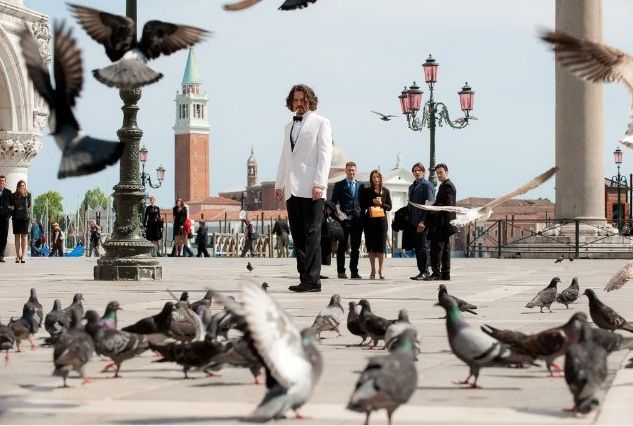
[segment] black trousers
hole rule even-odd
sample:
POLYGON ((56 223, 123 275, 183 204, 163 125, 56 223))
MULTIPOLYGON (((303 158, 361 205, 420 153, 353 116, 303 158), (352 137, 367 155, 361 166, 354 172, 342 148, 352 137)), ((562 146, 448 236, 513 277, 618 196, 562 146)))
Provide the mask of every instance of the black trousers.
POLYGON ((363 225, 361 219, 354 219, 350 221, 343 221, 344 238, 338 242, 337 255, 337 272, 340 274, 345 273, 345 256, 348 246, 348 237, 351 252, 350 255, 350 262, 349 266, 352 274, 357 274, 361 240, 362 239, 363 225))
POLYGON ((428 272, 428 256, 427 239, 426 237, 427 233, 425 232, 420 233, 416 232, 415 235, 414 248, 416 256, 417 266, 420 274, 428 272))
POLYGON ((445 278, 450 278, 450 252, 451 248, 450 243, 450 237, 443 239, 437 239, 431 240, 430 248, 431 266, 433 274, 445 278))
POLYGON ((291 196, 286 203, 291 233, 293 240, 297 261, 297 267, 300 277, 300 282, 312 286, 320 286, 321 256, 321 229, 323 218, 324 200, 320 199, 315 201, 309 198, 291 196))
POLYGON ((210 257, 210 254, 209 254, 205 243, 198 243, 197 246, 197 257, 202 257, 204 254, 204 257, 210 257))
POLYGON ((5 217, 0 217, 0 258, 3 258, 7 242, 9 223, 9 217, 3 218, 5 217))

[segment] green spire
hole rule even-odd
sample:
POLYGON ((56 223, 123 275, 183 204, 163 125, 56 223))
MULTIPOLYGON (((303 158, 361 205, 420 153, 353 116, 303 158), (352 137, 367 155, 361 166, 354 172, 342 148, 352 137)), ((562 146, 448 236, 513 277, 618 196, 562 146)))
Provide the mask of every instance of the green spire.
POLYGON ((183 77, 182 83, 183 85, 196 84, 200 84, 201 82, 196 58, 195 53, 192 46, 189 47, 189 52, 185 70, 183 77))

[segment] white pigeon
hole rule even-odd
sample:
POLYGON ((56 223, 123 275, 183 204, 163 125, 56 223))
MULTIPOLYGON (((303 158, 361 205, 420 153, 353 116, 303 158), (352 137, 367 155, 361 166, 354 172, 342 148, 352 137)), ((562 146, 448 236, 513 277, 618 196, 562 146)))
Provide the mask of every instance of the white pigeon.
POLYGON ((576 76, 586 81, 609 83, 616 81, 624 85, 631 95, 631 102, 629 112, 631 119, 627 128, 626 135, 620 142, 626 146, 633 149, 633 57, 624 52, 605 44, 575 37, 560 31, 543 33, 541 39, 551 44, 556 54, 556 60, 576 76))
POLYGON ((409 201, 409 204, 419 209, 438 212, 441 211, 455 212, 457 217, 450 222, 454 226, 462 227, 467 225, 476 221, 485 221, 489 219, 495 207, 519 195, 521 195, 539 186, 553 176, 559 168, 553 167, 534 178, 517 189, 494 200, 481 207, 473 208, 469 208, 457 206, 437 206, 420 204, 409 201))
POLYGON ((604 289, 607 292, 619 289, 632 279, 633 279, 633 262, 629 262, 620 269, 610 280, 606 285, 604 289))

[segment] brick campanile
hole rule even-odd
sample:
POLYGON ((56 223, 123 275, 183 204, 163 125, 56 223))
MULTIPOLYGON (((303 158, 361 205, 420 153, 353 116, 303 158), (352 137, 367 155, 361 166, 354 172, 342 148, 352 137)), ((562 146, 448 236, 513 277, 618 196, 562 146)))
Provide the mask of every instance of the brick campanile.
POLYGON ((180 196, 186 201, 201 200, 208 196, 210 191, 209 166, 209 145, 210 129, 207 110, 208 97, 202 87, 196 59, 193 47, 190 47, 181 90, 177 92, 176 101, 176 121, 174 126, 175 136, 175 199, 180 196))

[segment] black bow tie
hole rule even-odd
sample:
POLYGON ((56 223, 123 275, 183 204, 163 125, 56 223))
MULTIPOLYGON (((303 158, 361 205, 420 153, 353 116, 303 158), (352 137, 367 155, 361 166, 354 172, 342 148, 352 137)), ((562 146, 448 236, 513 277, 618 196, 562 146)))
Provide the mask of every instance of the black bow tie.
POLYGON ((296 122, 301 122, 303 117, 301 116, 293 116, 293 121, 296 122))

